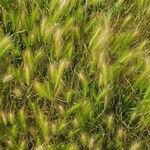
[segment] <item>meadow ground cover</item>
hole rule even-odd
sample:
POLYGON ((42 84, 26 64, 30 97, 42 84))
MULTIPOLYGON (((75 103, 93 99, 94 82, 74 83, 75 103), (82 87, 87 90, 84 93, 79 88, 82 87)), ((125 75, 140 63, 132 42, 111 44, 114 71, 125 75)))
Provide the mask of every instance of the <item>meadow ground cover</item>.
POLYGON ((33 149, 34 150, 146 150, 150 149, 150 42, 150 0, 0 0, 0 149, 21 150, 33 149))

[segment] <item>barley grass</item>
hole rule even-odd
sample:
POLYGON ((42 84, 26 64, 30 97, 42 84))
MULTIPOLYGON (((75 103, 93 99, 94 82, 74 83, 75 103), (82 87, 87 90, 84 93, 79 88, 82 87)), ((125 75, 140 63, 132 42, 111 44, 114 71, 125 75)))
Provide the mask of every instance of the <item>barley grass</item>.
POLYGON ((0 0, 0 149, 21 150, 33 149, 38 150, 146 150, 150 149, 150 58, 149 54, 150 46, 150 0, 0 0))

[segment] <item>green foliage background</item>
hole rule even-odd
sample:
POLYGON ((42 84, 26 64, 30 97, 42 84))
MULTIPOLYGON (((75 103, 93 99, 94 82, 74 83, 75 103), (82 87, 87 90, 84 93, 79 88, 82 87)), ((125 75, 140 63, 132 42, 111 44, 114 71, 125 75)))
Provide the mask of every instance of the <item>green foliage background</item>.
POLYGON ((24 150, 28 149, 43 150, 126 150, 145 150, 150 149, 150 58, 149 54, 150 46, 149 42, 150 38, 150 0, 0 0, 0 149, 24 150))

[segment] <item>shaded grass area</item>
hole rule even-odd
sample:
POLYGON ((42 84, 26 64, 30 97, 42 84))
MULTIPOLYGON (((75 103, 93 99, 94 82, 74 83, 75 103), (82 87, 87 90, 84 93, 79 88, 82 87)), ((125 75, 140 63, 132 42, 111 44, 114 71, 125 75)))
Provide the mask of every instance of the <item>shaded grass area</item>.
POLYGON ((89 1, 79 0, 0 0, 0 101, 0 149, 15 149, 24 150, 28 149, 47 150, 76 150, 80 149, 95 150, 129 150, 145 150, 150 149, 150 81, 149 77, 150 69, 149 45, 150 33, 150 0, 131 0, 127 1, 119 0, 93 0, 89 1))

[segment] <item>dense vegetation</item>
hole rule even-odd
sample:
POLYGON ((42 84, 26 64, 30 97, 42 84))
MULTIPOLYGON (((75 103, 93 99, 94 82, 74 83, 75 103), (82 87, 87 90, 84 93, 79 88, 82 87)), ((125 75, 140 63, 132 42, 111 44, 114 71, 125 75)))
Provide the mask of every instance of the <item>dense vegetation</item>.
POLYGON ((150 149, 150 58, 149 54, 150 50, 150 0, 0 0, 0 149, 21 150, 33 149, 38 150, 146 150, 150 149))

